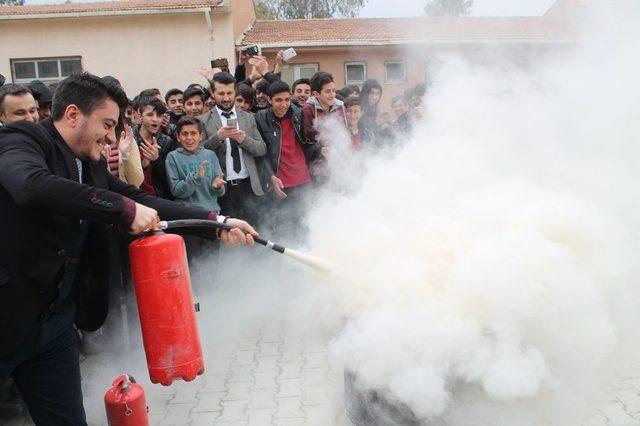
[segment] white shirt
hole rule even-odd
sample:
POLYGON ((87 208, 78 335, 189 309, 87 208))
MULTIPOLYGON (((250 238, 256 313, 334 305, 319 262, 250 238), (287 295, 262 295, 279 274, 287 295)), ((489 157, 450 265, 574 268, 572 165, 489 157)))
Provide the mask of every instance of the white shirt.
MULTIPOLYGON (((249 177, 249 174, 245 166, 243 156, 243 149, 239 148, 241 169, 240 172, 236 173, 233 168, 233 160, 231 154, 231 142, 229 138, 225 139, 226 145, 225 165, 226 173, 225 180, 245 179, 249 177)), ((225 112, 216 105, 216 109, 221 119, 222 126, 227 126, 227 118, 221 114, 225 112)), ((227 113, 230 113, 232 119, 238 119, 235 106, 227 113)), ((239 121, 237 121, 237 127, 239 130, 239 121)))

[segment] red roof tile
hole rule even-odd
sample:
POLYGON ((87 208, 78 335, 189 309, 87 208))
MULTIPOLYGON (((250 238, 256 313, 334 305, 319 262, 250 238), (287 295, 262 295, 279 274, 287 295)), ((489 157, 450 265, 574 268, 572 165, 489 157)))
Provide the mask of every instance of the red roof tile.
POLYGON ((560 22, 540 17, 426 17, 422 18, 378 18, 356 19, 320 19, 277 21, 257 21, 245 34, 242 44, 255 44, 276 46, 299 43, 313 43, 350 44, 367 41, 377 43, 410 42, 445 42, 487 40, 526 41, 556 41, 575 37, 573 30, 560 22))
POLYGON ((143 10, 160 10, 183 9, 206 7, 213 7, 221 4, 224 0, 122 0, 120 1, 81 3, 55 4, 22 6, 0 6, 0 16, 15 15, 63 14, 72 13, 113 12, 143 10))

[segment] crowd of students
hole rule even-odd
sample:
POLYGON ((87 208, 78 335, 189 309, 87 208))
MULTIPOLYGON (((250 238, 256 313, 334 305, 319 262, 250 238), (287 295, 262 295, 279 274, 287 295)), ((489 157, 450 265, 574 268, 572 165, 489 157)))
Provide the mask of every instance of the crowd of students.
MULTIPOLYGON (((366 80, 362 86, 350 85, 337 90, 332 74, 320 70, 310 79, 299 79, 290 86, 279 78, 283 62, 280 52, 274 69, 270 69, 265 57, 242 58, 233 75, 211 69, 201 72, 210 82, 210 88, 194 83, 183 90, 175 88, 163 94, 156 88, 146 89, 131 99, 118 129, 119 139, 103 150, 109 170, 126 182, 157 196, 193 204, 258 224, 265 223, 264 211, 276 211, 294 221, 300 210, 301 198, 321 180, 327 158, 331 153, 331 141, 321 137, 319 123, 327 117, 335 117, 334 125, 344 126, 351 138, 351 148, 355 151, 376 149, 407 134, 422 114, 420 105, 426 86, 422 83, 391 99, 392 113, 380 109, 383 92, 381 84, 375 79, 366 80)), ((49 116, 53 91, 37 80, 28 86, 7 84, 0 89, 0 122, 8 123, 17 119, 41 120, 49 116)), ((119 85, 116 78, 107 75, 104 80, 119 85)))

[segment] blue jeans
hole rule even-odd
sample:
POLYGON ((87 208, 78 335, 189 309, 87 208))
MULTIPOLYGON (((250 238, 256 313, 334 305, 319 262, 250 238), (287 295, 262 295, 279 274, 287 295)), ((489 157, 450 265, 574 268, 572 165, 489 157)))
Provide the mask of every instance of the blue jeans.
POLYGON ((36 425, 87 425, 83 406, 77 337, 72 321, 75 310, 72 303, 67 303, 57 312, 49 312, 39 315, 31 327, 26 337, 13 354, 0 358, 0 383, 12 376, 23 398, 36 425))

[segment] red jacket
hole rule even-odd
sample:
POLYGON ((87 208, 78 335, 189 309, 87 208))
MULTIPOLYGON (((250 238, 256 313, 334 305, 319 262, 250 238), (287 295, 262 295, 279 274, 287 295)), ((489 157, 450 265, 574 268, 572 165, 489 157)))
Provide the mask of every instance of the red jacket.
POLYGON ((319 117, 323 117, 328 114, 335 115, 346 125, 346 117, 344 103, 336 98, 328 113, 321 106, 319 102, 315 97, 312 97, 307 100, 303 110, 303 119, 302 126, 305 137, 309 143, 313 143, 317 142, 318 131, 315 125, 315 120, 319 117))

